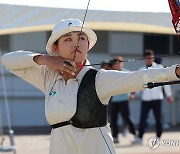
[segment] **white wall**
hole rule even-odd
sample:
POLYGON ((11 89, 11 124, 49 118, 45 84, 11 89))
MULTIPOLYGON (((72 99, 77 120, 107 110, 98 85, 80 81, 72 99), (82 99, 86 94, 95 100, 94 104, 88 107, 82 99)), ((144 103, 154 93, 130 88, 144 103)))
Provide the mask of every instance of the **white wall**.
POLYGON ((10 50, 29 50, 37 52, 38 51, 45 51, 45 47, 47 40, 47 33, 45 32, 35 32, 33 33, 26 33, 14 34, 10 36, 10 50))
POLYGON ((137 33, 120 32, 110 32, 109 35, 109 51, 111 54, 115 54, 119 53, 125 55, 141 55, 143 52, 143 34, 137 33))

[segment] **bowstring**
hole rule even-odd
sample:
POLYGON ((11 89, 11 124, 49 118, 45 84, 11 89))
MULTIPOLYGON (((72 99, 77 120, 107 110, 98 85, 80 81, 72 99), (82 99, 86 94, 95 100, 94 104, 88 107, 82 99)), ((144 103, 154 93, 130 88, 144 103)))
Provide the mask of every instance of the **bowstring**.
MULTIPOLYGON (((86 8, 84 17, 80 32, 81 35, 82 31, 86 18, 88 9, 89 8, 90 0, 88 0, 88 3, 86 8)), ((102 136, 104 141, 105 141, 106 145, 107 146, 110 153, 111 154, 112 154, 111 150, 108 144, 102 131, 100 127, 98 127, 102 136)), ((79 37, 76 48, 77 49, 78 45, 79 45, 80 37, 79 35, 79 37)), ((74 58, 73 56, 73 61, 74 61, 76 54, 77 50, 76 51, 75 49, 74 58)), ((76 80, 77 82, 80 87, 80 84, 76 78, 76 80)), ((99 122, 97 121, 96 121, 97 123, 99 122)))
MULTIPOLYGON (((85 13, 83 20, 83 21, 81 28, 80 33, 81 35, 82 31, 85 21, 87 15, 88 7, 89 9, 90 0, 88 0, 88 3, 86 8, 85 13)), ((78 45, 79 45, 80 37, 80 35, 77 43, 76 48, 77 49, 78 45)), ((76 54, 77 51, 78 50, 75 50, 74 57, 73 56, 73 61, 74 61, 76 54)))

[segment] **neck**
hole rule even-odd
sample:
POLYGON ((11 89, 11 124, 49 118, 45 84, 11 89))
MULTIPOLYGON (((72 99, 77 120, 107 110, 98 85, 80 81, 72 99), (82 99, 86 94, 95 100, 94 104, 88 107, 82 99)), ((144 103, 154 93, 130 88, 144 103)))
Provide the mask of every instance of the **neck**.
POLYGON ((151 67, 153 65, 151 64, 146 64, 147 67, 151 67))

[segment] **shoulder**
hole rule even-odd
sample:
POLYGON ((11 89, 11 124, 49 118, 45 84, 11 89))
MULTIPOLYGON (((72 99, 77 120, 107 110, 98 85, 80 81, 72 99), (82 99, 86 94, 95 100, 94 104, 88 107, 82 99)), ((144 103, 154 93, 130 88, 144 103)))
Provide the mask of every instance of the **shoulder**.
POLYGON ((130 72, 130 70, 123 68, 122 71, 129 72, 130 72))
POLYGON ((140 70, 147 69, 146 66, 143 66, 138 69, 140 70))

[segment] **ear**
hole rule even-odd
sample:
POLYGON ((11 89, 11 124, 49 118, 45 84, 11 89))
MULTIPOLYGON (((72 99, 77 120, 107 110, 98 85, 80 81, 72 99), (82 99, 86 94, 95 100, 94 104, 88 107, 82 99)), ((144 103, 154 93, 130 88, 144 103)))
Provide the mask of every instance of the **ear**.
POLYGON ((53 52, 57 52, 57 45, 53 44, 51 48, 53 52))

